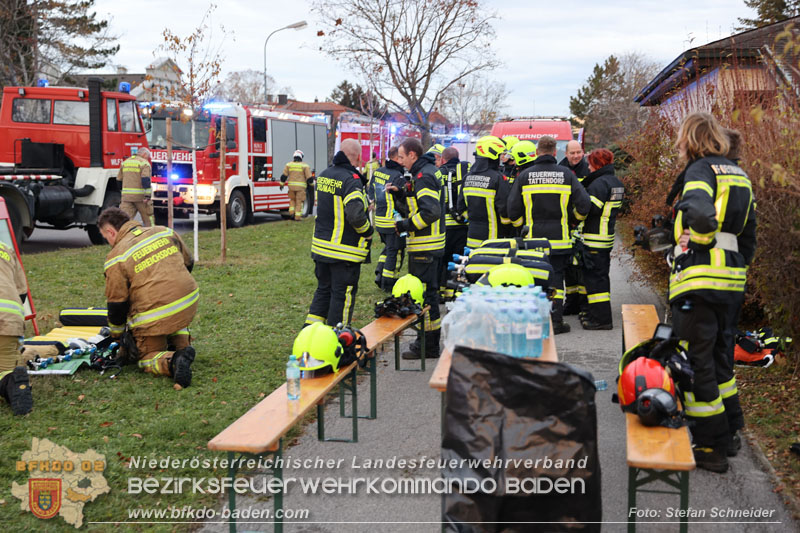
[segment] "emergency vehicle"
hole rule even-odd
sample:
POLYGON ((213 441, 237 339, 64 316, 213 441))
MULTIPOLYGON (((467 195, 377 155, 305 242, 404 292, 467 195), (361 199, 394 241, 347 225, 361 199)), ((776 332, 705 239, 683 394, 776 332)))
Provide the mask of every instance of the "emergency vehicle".
MULTIPOLYGON (((292 161, 292 154, 298 149, 304 152, 304 162, 309 165, 314 175, 328 167, 327 122, 323 117, 223 102, 213 102, 194 112, 198 211, 219 216, 220 143, 221 121, 226 121, 225 187, 228 227, 240 227, 251 221, 255 212, 280 211, 287 215, 289 206, 288 189, 280 190, 280 176, 285 164, 292 161)), ((165 219, 167 210, 167 178, 171 181, 173 192, 173 208, 176 216, 187 216, 193 209, 191 121, 181 118, 182 110, 159 104, 143 103, 141 107, 147 128, 153 164, 153 205, 157 219, 165 219), (166 117, 172 117, 173 159, 171 176, 167 176, 166 117)), ((313 202, 313 195, 308 196, 306 202, 313 202)))
POLYGON ((381 162, 385 161, 389 148, 397 144, 402 140, 410 137, 421 138, 421 134, 418 129, 410 125, 383 120, 376 120, 370 121, 368 117, 351 113, 343 113, 340 118, 336 133, 335 152, 339 152, 342 140, 353 139, 358 140, 362 148, 362 160, 366 162, 372 160, 372 153, 377 153, 381 162))
POLYGON ((557 149, 556 160, 559 161, 565 157, 567 142, 574 140, 572 126, 568 120, 557 118, 518 117, 500 120, 493 125, 490 135, 502 138, 508 136, 514 136, 521 140, 529 140, 537 143, 540 138, 546 135, 556 138, 557 149))
POLYGON ((0 196, 5 200, 18 243, 42 223, 54 229, 85 228, 92 243, 101 244, 104 240, 96 225, 97 216, 102 209, 120 204, 120 192, 116 179, 119 165, 131 155, 132 148, 147 147, 147 141, 135 98, 129 94, 128 83, 120 84, 120 91, 101 91, 101 78, 89 78, 88 88, 62 87, 48 87, 44 79, 35 87, 4 87, 0 104, 0 196))

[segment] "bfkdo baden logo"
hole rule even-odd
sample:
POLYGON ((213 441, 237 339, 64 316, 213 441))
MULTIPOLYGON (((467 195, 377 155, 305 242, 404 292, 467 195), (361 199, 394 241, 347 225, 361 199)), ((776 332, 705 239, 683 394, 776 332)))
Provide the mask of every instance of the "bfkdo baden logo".
POLYGON ((30 450, 24 452, 20 460, 16 462, 16 472, 27 472, 29 476, 27 484, 12 482, 12 494, 21 501, 20 508, 24 511, 29 511, 39 519, 50 519, 59 516, 78 529, 83 523, 83 509, 85 504, 110 491, 110 488, 103 474, 106 466, 105 457, 90 449, 82 453, 76 453, 66 447, 58 445, 46 439, 33 438, 30 450))
POLYGON ((61 507, 61 479, 38 479, 29 479, 28 483, 29 493, 29 503, 30 511, 37 517, 41 519, 49 519, 56 516, 61 507))

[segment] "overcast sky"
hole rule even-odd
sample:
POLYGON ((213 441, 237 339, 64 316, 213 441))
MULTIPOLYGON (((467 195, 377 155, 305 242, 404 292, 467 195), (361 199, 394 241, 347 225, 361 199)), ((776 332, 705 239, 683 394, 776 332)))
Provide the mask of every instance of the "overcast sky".
MULTIPOLYGON (((664 67, 686 49, 731 35, 739 17, 753 16, 742 0, 646 0, 634 1, 612 0, 545 3, 528 0, 483 0, 487 5, 498 10, 501 20, 496 23, 497 37, 493 52, 506 63, 492 77, 506 83, 510 92, 508 113, 514 115, 568 115, 569 100, 590 74, 593 66, 612 54, 640 52, 664 67)), ((267 70, 280 86, 290 86, 299 100, 325 99, 348 74, 318 50, 317 23, 306 0, 218 0, 213 23, 222 24, 229 33, 223 44, 224 73, 248 68, 263 71, 265 38, 272 30, 305 19, 310 25, 302 30, 286 30, 273 35, 267 46, 267 70)), ((161 33, 166 26, 182 37, 197 28, 208 2, 201 0, 139 0, 133 3, 114 0, 96 0, 97 14, 111 20, 112 31, 120 36, 120 50, 113 63, 128 68, 130 73, 141 72, 154 59, 154 51, 161 41, 161 33)))

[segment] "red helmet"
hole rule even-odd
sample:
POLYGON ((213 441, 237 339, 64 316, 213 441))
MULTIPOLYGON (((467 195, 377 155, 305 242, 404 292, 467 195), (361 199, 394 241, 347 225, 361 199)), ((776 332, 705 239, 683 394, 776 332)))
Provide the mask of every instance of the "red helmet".
POLYGON ((645 357, 638 357, 624 368, 618 382, 618 398, 623 411, 637 413, 637 400, 640 394, 648 389, 655 388, 664 390, 674 397, 675 389, 673 381, 669 374, 658 361, 645 357))

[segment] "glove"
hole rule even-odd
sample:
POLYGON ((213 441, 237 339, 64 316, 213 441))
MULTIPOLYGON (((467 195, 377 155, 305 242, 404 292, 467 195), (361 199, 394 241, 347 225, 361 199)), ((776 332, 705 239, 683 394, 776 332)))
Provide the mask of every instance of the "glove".
POLYGON ((413 230, 413 225, 410 220, 406 218, 395 222, 396 231, 399 234, 413 230))

